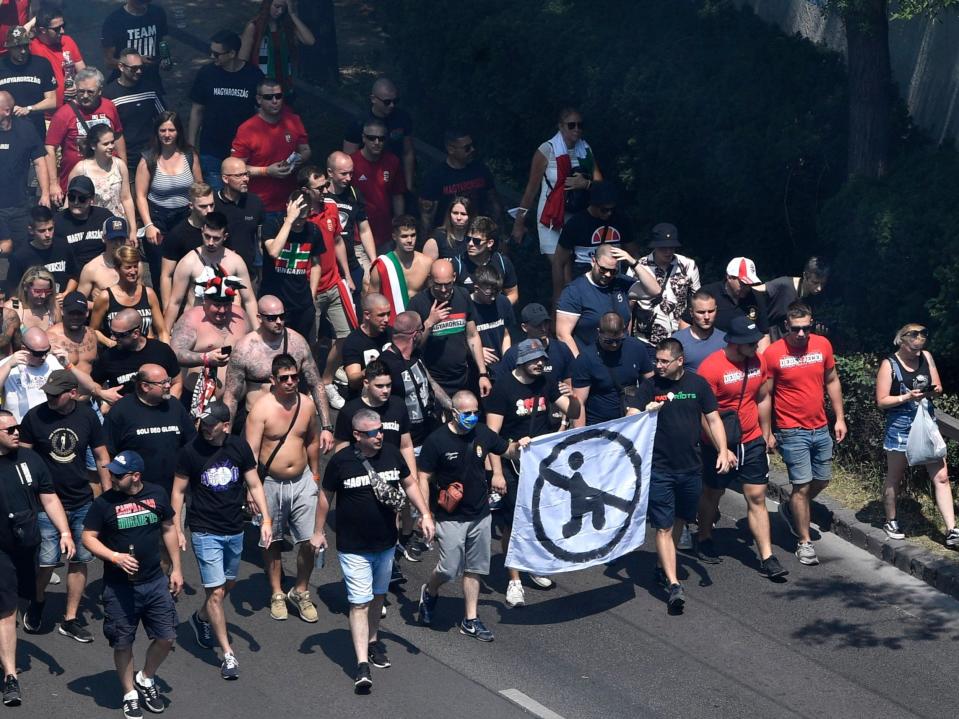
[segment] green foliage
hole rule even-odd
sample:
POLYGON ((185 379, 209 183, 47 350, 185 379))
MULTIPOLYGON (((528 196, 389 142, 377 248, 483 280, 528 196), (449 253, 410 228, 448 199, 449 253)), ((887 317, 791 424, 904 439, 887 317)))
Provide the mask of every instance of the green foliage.
POLYGON ((416 104, 417 134, 437 144, 446 125, 467 126, 487 161, 501 177, 522 188, 535 147, 555 133, 557 111, 568 104, 580 107, 587 123, 586 134, 606 175, 616 178, 624 188, 627 208, 642 233, 659 221, 676 221, 688 252, 703 260, 705 279, 717 277, 730 256, 745 253, 758 261, 763 277, 792 272, 815 247, 815 219, 821 198, 834 192, 844 176, 846 105, 842 58, 797 38, 786 37, 751 14, 718 0, 700 3, 608 0, 559 0, 520 4, 499 0, 453 4, 422 0, 396 0, 387 5, 404 81, 404 103, 416 104))

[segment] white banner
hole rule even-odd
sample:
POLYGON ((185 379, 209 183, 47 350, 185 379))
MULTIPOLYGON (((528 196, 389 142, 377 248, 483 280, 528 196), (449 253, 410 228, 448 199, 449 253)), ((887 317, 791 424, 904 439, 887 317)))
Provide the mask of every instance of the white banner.
POLYGON ((547 575, 584 568, 608 562, 641 546, 645 538, 650 466, 658 413, 643 414, 536 438, 522 454, 520 478, 511 537, 505 566, 539 575, 547 575))

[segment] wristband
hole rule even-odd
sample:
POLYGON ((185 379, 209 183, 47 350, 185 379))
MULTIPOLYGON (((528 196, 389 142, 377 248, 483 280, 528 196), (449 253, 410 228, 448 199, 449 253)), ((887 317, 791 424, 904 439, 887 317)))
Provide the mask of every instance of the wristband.
POLYGON ((111 562, 115 564, 118 556, 118 552, 114 551, 113 550, 111 558, 111 562))
POLYGON ((479 377, 482 378, 489 378, 490 376, 489 372, 481 372, 483 373, 479 373, 479 377))
POLYGON ((323 424, 320 428, 324 431, 328 431, 332 432, 334 430, 334 426, 331 424, 323 424))
POLYGON ((143 229, 145 230, 151 227, 155 227, 155 224, 151 222, 145 225, 144 225, 143 229))

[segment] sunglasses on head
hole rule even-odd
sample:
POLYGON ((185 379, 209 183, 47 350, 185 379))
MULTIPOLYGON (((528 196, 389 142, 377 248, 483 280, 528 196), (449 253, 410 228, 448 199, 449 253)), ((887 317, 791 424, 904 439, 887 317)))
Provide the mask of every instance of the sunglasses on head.
POLYGON ((14 434, 19 433, 20 429, 20 425, 16 424, 9 427, 3 428, 3 431, 10 435, 14 434))
POLYGON ((261 98, 265 100, 279 100, 283 99, 284 95, 281 91, 278 93, 269 93, 260 95, 261 98))
POLYGON ((354 431, 371 439, 376 437, 383 433, 383 428, 381 426, 376 428, 367 430, 354 430, 354 431))
POLYGON ((284 313, 270 314, 260 314, 261 318, 266 321, 281 321, 285 320, 285 311, 284 313))
POLYGON ((579 129, 583 129, 584 124, 581 120, 577 122, 565 122, 567 129, 572 130, 579 129))

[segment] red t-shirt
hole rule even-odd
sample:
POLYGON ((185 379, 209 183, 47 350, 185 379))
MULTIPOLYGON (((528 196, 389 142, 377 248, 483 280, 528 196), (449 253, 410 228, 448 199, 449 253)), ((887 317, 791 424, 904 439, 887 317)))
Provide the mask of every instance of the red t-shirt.
POLYGON ((335 254, 335 241, 342 231, 339 216, 338 207, 333 199, 325 199, 323 211, 310 215, 309 221, 316 225, 322 235, 325 249, 318 257, 321 274, 317 289, 317 293, 326 291, 333 287, 340 279, 340 275, 335 254))
MULTIPOLYGON (((0 38, 6 39, 8 32, 13 26, 24 25, 29 19, 29 14, 30 0, 0 0, 0 38)), ((0 56, 4 55, 9 51, 0 44, 0 56)))
POLYGON ((748 360, 749 374, 741 407, 739 402, 744 380, 742 364, 734 364, 728 360, 724 350, 718 350, 706 358, 700 365, 697 373, 707 381, 717 398, 719 411, 739 409, 738 413, 742 432, 742 443, 754 440, 762 435, 759 420, 758 406, 755 399, 761 387, 768 377, 766 360, 762 354, 748 360))
POLYGON ((805 349, 798 350, 790 347, 784 338, 776 341, 764 353, 769 375, 773 382, 773 396, 776 427, 780 429, 800 428, 807 429, 818 429, 827 425, 824 397, 825 373, 836 367, 831 344, 825 337, 812 334, 805 349))
MULTIPOLYGON (((73 39, 64 34, 61 38, 61 49, 55 49, 35 38, 30 42, 29 49, 30 53, 47 59, 50 63, 56 80, 56 97, 57 109, 64 104, 64 82, 63 51, 69 51, 71 55, 71 62, 84 61, 79 48, 73 39)), ((46 118, 51 119, 55 111, 46 113, 46 118)))
MULTIPOLYGON (((308 137, 304 126, 299 116, 287 108, 283 108, 277 124, 269 124, 258 113, 240 125, 232 144, 232 155, 245 159, 249 166, 263 167, 286 160, 301 145, 308 144, 308 137)), ((277 212, 285 210, 290 195, 297 187, 295 172, 285 178, 274 178, 261 175, 250 179, 249 191, 259 196, 266 212, 277 212)))
MULTIPOLYGON (((45 145, 61 146, 62 154, 59 172, 59 181, 63 192, 67 191, 68 177, 70 172, 83 156, 79 143, 87 134, 71 106, 65 104, 55 112, 52 118, 46 136, 45 145)), ((89 113, 78 107, 88 127, 99 124, 108 124, 117 134, 122 133, 123 129, 115 106, 111 100, 103 98, 97 108, 89 113)))
POLYGON ((362 193, 365 203, 366 211, 377 250, 392 240, 393 196, 403 195, 407 189, 399 157, 385 150, 379 161, 375 164, 366 159, 360 150, 350 155, 354 163, 354 169, 352 181, 353 186, 362 193))

